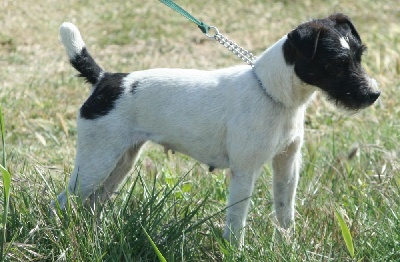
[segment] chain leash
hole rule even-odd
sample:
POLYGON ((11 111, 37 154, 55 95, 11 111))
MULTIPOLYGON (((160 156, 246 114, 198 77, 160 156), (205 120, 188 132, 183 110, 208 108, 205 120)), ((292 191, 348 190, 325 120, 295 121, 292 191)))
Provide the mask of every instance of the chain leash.
POLYGON ((241 59, 246 63, 252 67, 254 67, 255 60, 258 58, 255 56, 250 52, 220 33, 216 27, 214 26, 210 26, 209 30, 212 29, 216 32, 213 36, 206 32, 206 36, 214 39, 234 54, 241 59))
POLYGON ((218 42, 246 63, 252 67, 254 67, 255 60, 257 59, 252 53, 245 49, 240 46, 220 33, 218 29, 214 26, 210 26, 194 17, 189 13, 181 7, 171 0, 160 0, 160 1, 192 22, 196 24, 200 29, 207 37, 215 39, 218 42), (210 30, 212 30, 216 33, 214 35, 210 35, 210 30))

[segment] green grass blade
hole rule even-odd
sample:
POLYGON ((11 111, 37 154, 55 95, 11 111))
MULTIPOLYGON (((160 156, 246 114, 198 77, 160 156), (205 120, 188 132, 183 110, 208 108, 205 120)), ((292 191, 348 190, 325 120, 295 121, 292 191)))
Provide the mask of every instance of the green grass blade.
POLYGON ((5 126, 2 112, 1 105, 0 107, 0 127, 2 143, 3 152, 2 159, 2 164, 6 169, 6 157, 5 140, 5 126))
POLYGON ((161 262, 166 262, 166 260, 159 250, 155 243, 153 241, 150 236, 147 232, 143 226, 142 227, 142 228, 144 232, 151 244, 158 257, 161 262))
POLYGON ((10 191, 11 180, 11 176, 10 174, 4 166, 0 164, 0 170, 2 174, 3 178, 3 183, 5 198, 7 198, 7 204, 8 202, 10 191))
POLYGON ((5 128, 4 121, 2 113, 1 106, 0 107, 0 127, 2 143, 3 152, 2 159, 2 165, 0 165, 0 171, 2 175, 3 181, 4 203, 4 207, 2 217, 2 224, 3 234, 1 235, 0 248, 0 259, 2 259, 3 260, 5 256, 4 251, 4 245, 6 241, 6 228, 8 212, 9 204, 9 200, 11 180, 11 176, 7 169, 6 168, 6 163, 5 140, 5 128))
POLYGON ((335 215, 339 223, 341 230, 342 235, 346 245, 347 249, 350 254, 351 257, 354 258, 354 248, 351 234, 349 229, 343 218, 337 208, 336 207, 335 214, 335 215))

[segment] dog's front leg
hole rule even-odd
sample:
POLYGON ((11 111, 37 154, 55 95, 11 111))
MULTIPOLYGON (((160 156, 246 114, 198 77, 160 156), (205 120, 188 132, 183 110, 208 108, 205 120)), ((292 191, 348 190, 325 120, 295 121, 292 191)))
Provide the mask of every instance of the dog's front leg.
POLYGON ((294 212, 296 188, 297 186, 301 161, 300 151, 302 138, 299 138, 294 141, 282 152, 274 156, 272 163, 273 171, 273 186, 274 204, 276 216, 281 227, 287 229, 294 223, 294 212))
POLYGON ((242 246, 244 241, 244 234, 246 222, 247 215, 250 203, 250 198, 252 194, 256 177, 257 177, 257 173, 243 173, 231 169, 232 175, 229 187, 228 210, 227 215, 226 224, 223 236, 231 243, 238 246, 242 246))

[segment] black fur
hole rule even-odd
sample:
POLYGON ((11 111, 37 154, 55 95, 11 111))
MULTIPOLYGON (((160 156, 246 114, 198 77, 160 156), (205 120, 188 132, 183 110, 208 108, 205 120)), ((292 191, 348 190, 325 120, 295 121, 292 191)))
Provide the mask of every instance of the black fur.
POLYGON ((95 86, 93 92, 83 105, 80 110, 80 114, 82 118, 93 120, 99 117, 107 115, 115 106, 115 101, 120 97, 124 90, 122 83, 123 78, 128 75, 125 73, 105 73, 101 79, 95 86))
POLYGON ((306 83, 318 87, 328 95, 328 98, 336 104, 348 109, 355 110, 364 108, 372 104, 378 97, 380 92, 371 90, 369 81, 361 65, 361 57, 366 48, 363 44, 359 35, 349 18, 342 14, 335 14, 327 18, 314 20, 300 25, 294 30, 288 34, 288 38, 283 46, 283 51, 285 60, 288 65, 294 65, 294 69, 297 76, 306 83), (348 42, 350 49, 343 48, 339 38, 344 38, 348 42))
POLYGON ((72 60, 71 58, 70 62, 75 69, 80 72, 79 76, 85 78, 87 82, 91 83, 92 85, 96 84, 100 76, 103 71, 100 66, 96 63, 89 53, 85 46, 79 55, 76 55, 72 60))

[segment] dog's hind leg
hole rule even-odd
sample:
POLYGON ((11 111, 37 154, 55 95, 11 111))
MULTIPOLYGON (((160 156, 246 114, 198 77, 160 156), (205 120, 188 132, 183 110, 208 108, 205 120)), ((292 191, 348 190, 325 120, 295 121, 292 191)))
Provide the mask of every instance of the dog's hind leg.
POLYGON ((90 197, 92 202, 98 199, 102 202, 109 199, 118 189, 135 163, 140 153, 141 148, 144 143, 140 143, 133 146, 126 151, 119 159, 117 164, 111 173, 107 178, 101 187, 93 193, 90 197))
POLYGON ((273 171, 273 184, 274 206, 277 219, 283 229, 288 229, 294 222, 294 212, 296 188, 298 181, 301 162, 300 150, 302 141, 302 139, 298 138, 293 142, 282 152, 274 156, 272 163, 273 171))
MULTIPOLYGON (((79 196, 81 201, 84 201, 103 185, 106 181, 110 184, 106 186, 107 190, 112 190, 130 169, 132 167, 133 159, 137 154, 144 141, 139 138, 132 137, 132 133, 124 132, 119 128, 119 136, 115 136, 115 130, 119 125, 109 125, 107 121, 90 121, 83 119, 78 119, 78 132, 77 151, 75 165, 74 169, 69 181, 67 190, 69 194, 79 196), (112 173, 112 178, 108 179, 112 173)), ((58 196, 58 201, 61 208, 64 208, 67 201, 67 197, 66 190, 58 196)))
MULTIPOLYGON (((80 200, 84 201, 97 190, 101 187, 104 182, 116 167, 117 164, 120 158, 116 152, 109 152, 104 148, 100 150, 95 150, 83 149, 78 146, 77 157, 74 170, 69 180, 67 189, 59 195, 57 199, 61 209, 64 209, 67 202, 67 194, 80 196, 80 200)), ((123 153, 125 150, 121 150, 123 153)))

